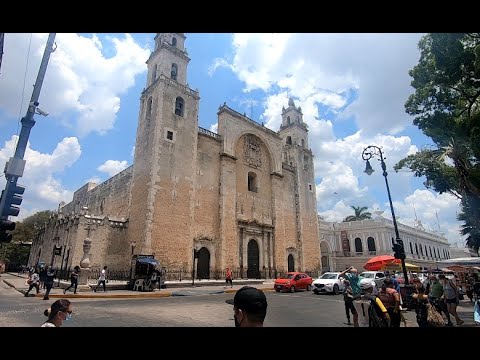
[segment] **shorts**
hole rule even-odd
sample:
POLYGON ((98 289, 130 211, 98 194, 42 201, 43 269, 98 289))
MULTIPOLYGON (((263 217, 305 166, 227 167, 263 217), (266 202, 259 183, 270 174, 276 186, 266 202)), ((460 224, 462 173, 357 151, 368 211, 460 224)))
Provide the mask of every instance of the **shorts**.
POLYGON ((451 299, 445 299, 445 303, 448 304, 458 304, 459 302, 457 298, 453 298, 451 299))

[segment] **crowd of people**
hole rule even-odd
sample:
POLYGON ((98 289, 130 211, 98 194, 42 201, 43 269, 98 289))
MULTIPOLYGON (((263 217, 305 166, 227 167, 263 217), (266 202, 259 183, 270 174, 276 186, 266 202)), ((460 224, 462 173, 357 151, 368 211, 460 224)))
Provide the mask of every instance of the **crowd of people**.
MULTIPOLYGON (((401 323, 405 321, 402 314, 402 297, 400 293, 400 287, 394 276, 386 272, 386 278, 381 288, 377 290, 375 282, 369 279, 360 279, 356 268, 351 267, 340 273, 345 286, 344 299, 347 324, 357 327, 400 327, 401 323)), ((452 317, 458 327, 465 322, 459 317, 456 310, 463 293, 463 288, 453 280, 448 278, 443 274, 431 274, 424 283, 414 282, 410 301, 415 311, 417 323, 419 327, 453 326, 452 317)), ((479 326, 480 324, 480 307, 479 300, 475 300, 474 313, 475 320, 479 326)), ((466 294, 473 302, 474 289, 466 294)))

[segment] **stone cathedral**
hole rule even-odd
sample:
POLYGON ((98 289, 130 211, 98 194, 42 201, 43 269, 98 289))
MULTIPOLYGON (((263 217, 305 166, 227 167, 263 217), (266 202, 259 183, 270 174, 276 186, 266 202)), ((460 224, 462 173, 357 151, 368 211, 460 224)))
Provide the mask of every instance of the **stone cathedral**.
POLYGON ((243 277, 255 278, 273 276, 273 271, 319 271, 321 258, 318 231, 313 155, 309 147, 307 126, 303 121, 302 111, 291 98, 282 111, 282 124, 278 132, 269 129, 224 104, 218 108, 218 135, 198 126, 199 92, 187 86, 187 68, 190 60, 184 46, 186 38, 183 33, 158 33, 155 37, 155 48, 147 61, 148 71, 147 84, 141 95, 133 165, 100 184, 88 183, 76 191, 70 204, 61 203, 51 220, 36 230, 28 264, 33 265, 41 261, 54 264, 57 268, 68 269, 78 265, 83 255, 83 245, 86 238, 91 239, 90 262, 92 268, 129 269, 133 254, 153 254, 166 269, 192 269, 195 260, 198 278, 209 278, 213 272, 230 267, 243 277), (193 259, 195 249, 199 259, 193 259))

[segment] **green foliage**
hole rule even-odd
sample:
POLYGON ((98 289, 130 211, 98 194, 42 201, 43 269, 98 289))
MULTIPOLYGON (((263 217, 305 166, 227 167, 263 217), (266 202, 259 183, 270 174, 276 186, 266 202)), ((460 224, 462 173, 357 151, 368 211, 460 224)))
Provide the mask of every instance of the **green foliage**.
POLYGON ((15 264, 26 264, 28 260, 30 250, 30 246, 25 245, 33 240, 35 228, 34 228, 35 224, 39 225, 45 223, 53 213, 51 210, 46 210, 34 214, 26 218, 21 222, 17 222, 15 229, 12 233, 12 242, 7 244, 2 244, 2 248, 0 252, 0 259, 15 264))
POLYGON ((359 207, 351 206, 351 207, 354 211, 355 215, 351 215, 346 217, 342 222, 358 221, 362 220, 371 219, 372 213, 368 212, 365 211, 369 208, 367 207, 359 207))
POLYGON ((457 33, 451 34, 437 33, 425 35, 418 44, 421 54, 419 62, 409 73, 413 80, 411 84, 415 91, 408 99, 405 105, 406 112, 414 118, 413 123, 426 135, 432 139, 434 146, 430 149, 424 149, 403 159, 394 166, 396 170, 406 167, 410 168, 416 176, 422 176, 426 178, 425 186, 441 193, 447 192, 461 199, 463 212, 460 220, 466 222, 461 234, 470 235, 469 246, 474 247, 478 235, 480 214, 479 207, 471 206, 480 200, 480 33, 457 33))

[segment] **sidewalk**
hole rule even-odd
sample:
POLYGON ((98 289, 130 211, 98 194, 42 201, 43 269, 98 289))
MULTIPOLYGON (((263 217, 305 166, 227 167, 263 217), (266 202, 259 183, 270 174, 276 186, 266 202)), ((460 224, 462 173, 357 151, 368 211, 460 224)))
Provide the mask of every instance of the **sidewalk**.
MULTIPOLYGON (((89 288, 79 286, 77 290, 77 294, 73 294, 73 290, 63 294, 63 290, 69 286, 70 282, 60 280, 60 286, 58 280, 55 280, 54 286, 49 294, 49 298, 89 298, 93 299, 97 298, 155 298, 175 296, 185 296, 230 293, 234 293, 243 286, 248 285, 256 287, 264 291, 273 291, 273 280, 236 280, 232 288, 224 286, 225 280, 208 280, 196 281, 193 287, 189 281, 176 282, 170 281, 165 281, 166 289, 145 292, 126 290, 126 282, 118 281, 110 281, 107 285, 107 292, 104 292, 101 286, 97 292, 93 291, 97 284, 96 282, 89 283, 89 288)), ((27 275, 19 275, 12 273, 5 273, 8 277, 3 276, 3 281, 7 284, 23 294, 28 290, 28 285, 25 284, 27 275)), ((40 294, 35 294, 35 288, 29 293, 37 297, 43 298, 45 290, 40 290, 40 294)))

